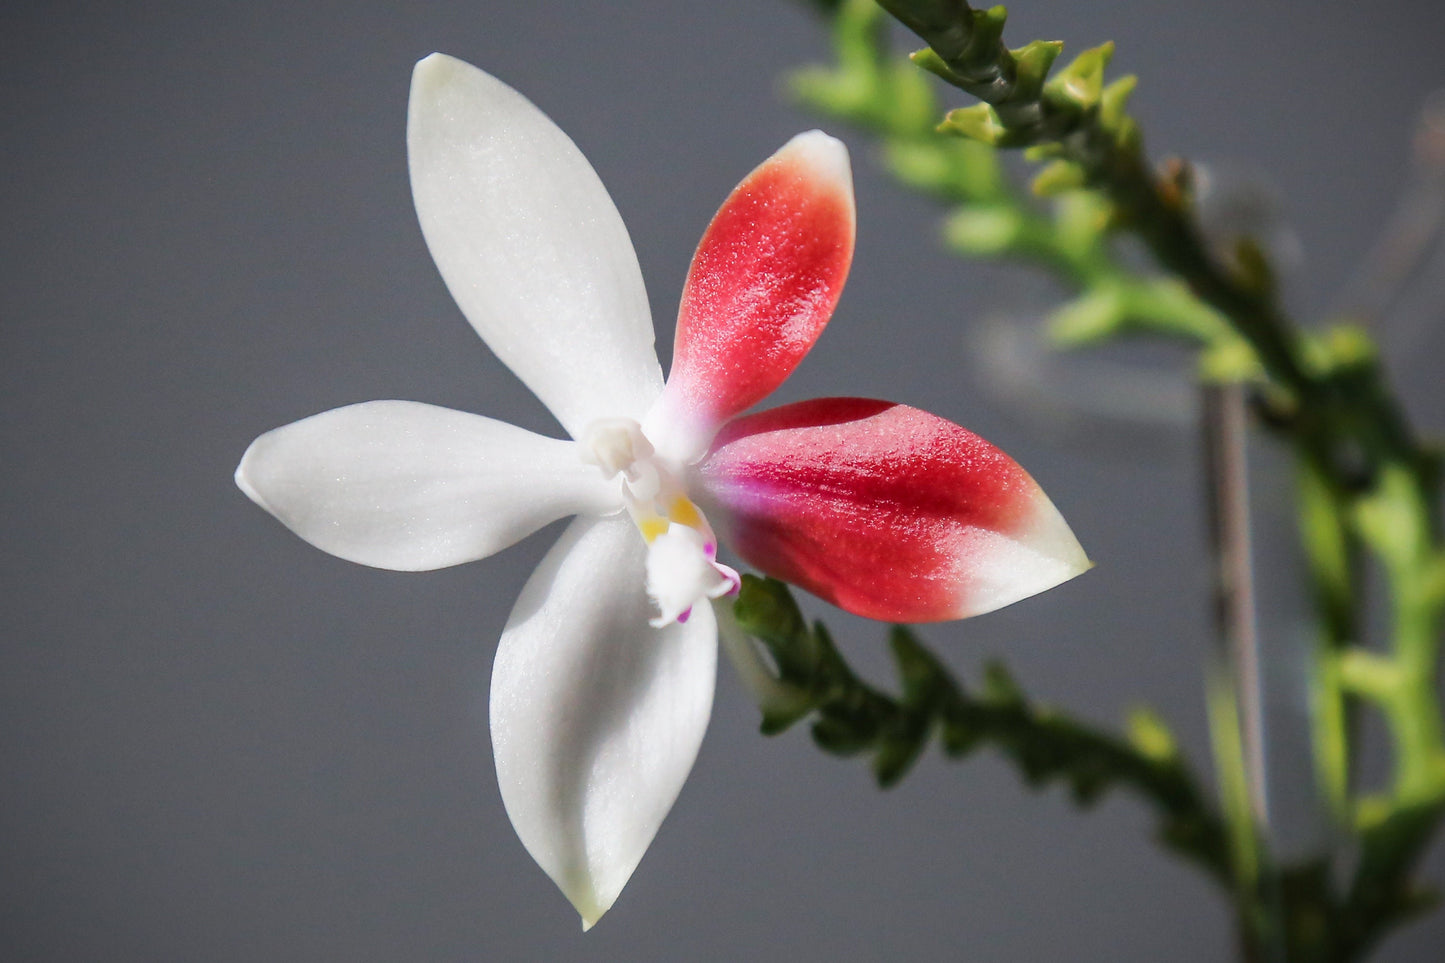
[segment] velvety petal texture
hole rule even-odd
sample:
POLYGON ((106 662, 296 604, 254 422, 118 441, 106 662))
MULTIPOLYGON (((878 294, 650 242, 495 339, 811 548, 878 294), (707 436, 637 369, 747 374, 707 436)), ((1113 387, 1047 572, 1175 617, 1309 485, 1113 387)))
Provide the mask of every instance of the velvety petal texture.
POLYGON ((678 320, 673 362, 664 397, 649 420, 648 435, 659 448, 684 461, 700 456, 718 425, 762 400, 787 378, 824 329, 842 292, 852 258, 856 219, 848 152, 841 142, 817 130, 797 135, 741 182, 722 205, 700 242, 686 280, 678 320))
POLYGON ((656 833, 692 767, 710 715, 716 673, 717 631, 711 606, 698 604, 687 622, 654 629, 648 622, 652 607, 643 590, 645 545, 629 519, 581 519, 575 520, 528 581, 504 631, 493 669, 490 704, 491 728, 499 785, 510 819, 528 851, 574 904, 587 929, 610 908, 656 833))
POLYGON ((662 383, 644 285, 628 233, 601 181, 573 142, 521 94, 475 67, 440 53, 418 62, 413 75, 408 118, 408 155, 415 206, 428 247, 455 301, 494 353, 537 395, 575 439, 595 417, 628 417, 640 420, 657 397, 662 383))
POLYGON ((434 569, 488 556, 554 520, 573 514, 620 511, 619 490, 579 457, 576 443, 552 439, 482 416, 408 401, 376 401, 328 411, 268 432, 252 442, 236 472, 236 483, 248 496, 302 538, 324 551, 363 564, 398 570, 434 569))
POLYGON ((768 574, 798 585, 851 612, 883 621, 921 622, 961 618, 989 611, 1042 591, 1085 571, 1091 565, 1064 519, 1032 478, 1006 454, 967 430, 917 409, 875 400, 832 397, 791 405, 735 420, 724 429, 696 473, 712 517, 741 557, 768 574))

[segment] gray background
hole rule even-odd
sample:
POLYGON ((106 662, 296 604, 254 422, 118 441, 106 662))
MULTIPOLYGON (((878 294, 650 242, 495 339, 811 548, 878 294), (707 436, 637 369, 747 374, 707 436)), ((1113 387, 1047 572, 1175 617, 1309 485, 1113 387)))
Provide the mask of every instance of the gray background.
MULTIPOLYGON (((1226 905, 1201 878, 1152 847, 1147 813, 1124 797, 1079 816, 1057 790, 1034 795, 990 755, 951 765, 930 754, 897 791, 877 792, 863 765, 822 756, 801 731, 764 740, 742 689, 724 668, 712 723, 691 781, 617 906, 590 935, 515 839, 498 800, 484 721, 490 661, 510 605, 555 528, 485 562, 421 576, 367 570, 311 550, 248 502, 230 482, 238 456, 259 432, 323 409, 372 398, 408 398, 477 411, 553 432, 548 416, 462 322, 428 258, 410 206, 403 120, 411 64, 436 48, 479 64, 526 93, 572 135, 600 173, 633 233, 667 356, 677 295, 696 238, 731 185, 794 132, 817 123, 778 96, 784 68, 825 55, 822 32, 804 8, 777 0, 716 3, 9 3, 0 11, 0 836, 0 958, 8 960, 224 960, 713 959, 1226 960, 1231 952, 1226 905)), ((1099 568, 1046 596, 970 622, 928 628, 925 638, 971 679, 984 658, 1004 654, 1031 691, 1106 723, 1140 700, 1162 707, 1198 760, 1204 755, 1200 662, 1209 642, 1196 457, 1188 430, 1130 441, 1079 426, 1053 431, 980 387, 974 328, 1001 309, 1033 318, 1057 295, 1023 271, 955 262, 936 247, 934 211, 878 175, 868 140, 842 130, 854 151, 861 225, 853 276, 832 327, 776 401, 839 393, 890 397, 965 423, 1012 452, 1054 496, 1099 568)), ((1442 6, 1424 1, 1161 4, 1018 2, 1009 37, 1119 42, 1118 67, 1144 77, 1136 105, 1156 152, 1227 159, 1270 171, 1307 254, 1288 286, 1302 313, 1323 311, 1391 210, 1406 174, 1413 117, 1427 91, 1444 83, 1442 6)), ((1430 333, 1401 368, 1422 422, 1445 428, 1436 378, 1444 339, 1430 333)), ((829 616, 856 663, 883 679, 880 627, 829 616)), ((1381 960, 1438 960, 1445 913, 1391 941, 1381 960)))

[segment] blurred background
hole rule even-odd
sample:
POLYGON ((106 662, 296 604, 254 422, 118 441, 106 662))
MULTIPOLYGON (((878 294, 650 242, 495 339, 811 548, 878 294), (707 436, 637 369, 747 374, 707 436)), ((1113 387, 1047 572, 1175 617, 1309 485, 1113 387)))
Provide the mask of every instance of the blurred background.
MULTIPOLYGON (((327 408, 375 398, 406 398, 480 412, 552 434, 556 425, 463 322, 428 257, 411 207, 403 139, 411 64, 438 48, 479 65, 524 92, 576 140, 610 189, 638 248, 666 364, 679 291, 694 244, 731 186, 794 133, 819 123, 786 103, 779 80, 790 67, 827 58, 825 34, 804 4, 782 0, 493 3, 8 3, 0 8, 0 783, 0 958, 7 960, 956 959, 981 961, 1231 959, 1228 909, 1214 888, 1152 845, 1149 814, 1122 796, 1080 815, 1058 789, 1034 794, 987 752, 958 764, 930 752, 897 790, 878 791, 864 765, 823 756, 802 730, 764 739, 747 696, 724 664, 711 727, 690 782, 616 907, 590 934, 521 847, 501 809, 485 727, 494 644, 522 583, 558 532, 554 526, 491 560, 420 576, 367 570, 312 550, 249 502, 230 480, 242 450, 260 432, 327 408)), ((1099 567, 1049 594, 971 621, 925 628, 922 637, 968 681, 987 658, 1004 657, 1031 693, 1108 726, 1139 702, 1162 709, 1199 766, 1207 762, 1200 666, 1212 642, 1198 444, 1188 413, 1143 426, 1039 416, 1026 391, 995 392, 1001 360, 986 333, 1001 320, 1032 325, 1062 293, 1023 269, 954 261, 937 244, 937 212, 879 175, 868 139, 838 129, 854 152, 860 226, 853 275, 831 328, 774 401, 839 393, 890 398, 957 420, 1009 451, 1044 485, 1099 567)), ((1072 50, 1115 39, 1115 70, 1142 76, 1134 104, 1156 158, 1176 153, 1267 179, 1301 253, 1285 278, 1291 307, 1312 318, 1371 297, 1361 266, 1413 183, 1412 140, 1428 93, 1444 85, 1445 6, 1425 0, 1179 4, 1029 0, 1013 10, 1008 39, 1062 38, 1072 50)), ((1443 433, 1441 256, 1387 310, 1387 353, 1421 427, 1443 433)), ((891 687, 881 628, 819 607, 857 668, 891 687)), ((1383 946, 1382 961, 1439 960, 1445 914, 1438 913, 1383 946)), ((1184 358, 1144 352, 1111 361, 1182 370, 1184 358)), ((1439 846, 1426 871, 1445 883, 1439 846)))

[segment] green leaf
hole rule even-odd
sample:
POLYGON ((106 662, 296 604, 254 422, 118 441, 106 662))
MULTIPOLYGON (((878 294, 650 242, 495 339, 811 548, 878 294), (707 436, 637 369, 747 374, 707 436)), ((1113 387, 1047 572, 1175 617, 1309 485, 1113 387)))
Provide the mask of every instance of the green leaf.
POLYGON ((959 84, 962 80, 943 59, 930 46, 914 52, 909 55, 910 61, 918 67, 941 78, 951 84, 959 84))
POLYGON ((853 720, 846 716, 829 714, 819 718, 812 727, 812 736, 818 746, 831 754, 846 756, 857 755, 867 748, 871 740, 869 734, 860 730, 853 720))
POLYGON ((734 604, 734 610, 740 624, 745 630, 771 644, 786 644, 806 631, 801 613, 783 582, 744 573, 738 597, 734 604))
POLYGON ((1100 122, 1107 129, 1117 129, 1126 118, 1127 103, 1137 86, 1137 76, 1127 75, 1116 79, 1103 90, 1100 99, 1100 122))
POLYGON ((1019 238, 1022 225, 1022 217, 1016 209, 1006 205, 987 207, 978 206, 961 208, 948 218, 944 226, 945 239, 949 245, 966 253, 978 255, 992 255, 1007 252, 1019 238))
POLYGON ((778 581, 745 574, 733 611, 740 628, 766 645, 777 666, 782 682, 806 689, 822 658, 821 646, 815 636, 809 632, 800 610, 784 584, 778 581))
POLYGON ((1024 151, 1025 160, 1034 163, 1041 163, 1052 159, 1066 156, 1066 149, 1061 143, 1050 141, 1028 147, 1024 151))
POLYGON ((1032 183, 1032 190, 1035 195, 1042 197, 1050 197, 1081 188, 1085 185, 1086 174, 1082 167, 1070 160, 1058 159, 1045 166, 1035 177, 1032 183))
POLYGON ((995 59, 1007 19, 1007 9, 1000 4, 985 10, 972 10, 973 26, 972 34, 962 53, 958 59, 966 63, 991 64, 995 59))
POLYGON ((1099 105, 1103 88, 1103 76, 1105 68, 1112 57, 1114 46, 1112 41, 1080 53, 1072 62, 1045 85, 1045 93, 1052 102, 1072 104, 1084 110, 1089 110, 1099 105))
POLYGON ((1005 139, 1007 132, 993 107, 985 102, 968 107, 954 109, 947 114, 937 130, 941 132, 956 134, 996 147, 1005 139))
POLYGON ((1199 355, 1198 366, 1201 379, 1215 383, 1237 383, 1250 381, 1260 377, 1261 371, 1259 359, 1252 347, 1242 339, 1230 338, 1207 346, 1199 355))
POLYGON ((1124 318, 1124 306, 1119 290, 1111 285, 1101 285, 1064 304, 1049 315, 1046 328, 1048 338, 1060 346, 1075 346, 1096 343, 1116 334, 1124 318))
POLYGON ((1273 297, 1276 291, 1276 277, 1264 251, 1254 239, 1247 237, 1241 237, 1236 240, 1234 248, 1234 258, 1238 273, 1238 281, 1246 288, 1263 297, 1273 297))
POLYGON ((903 698, 906 703, 917 706, 923 705, 934 697, 936 684, 946 677, 946 671, 917 640, 908 627, 896 625, 890 631, 889 642, 903 688, 903 698))
POLYGON ((1137 707, 1128 714, 1127 721, 1127 731, 1130 744, 1143 755, 1156 762, 1167 762, 1178 757, 1178 747, 1172 733, 1159 715, 1148 707, 1137 707))
POLYGON ((1064 48, 1062 41, 1042 41, 1036 40, 1011 52, 1015 60, 1017 91, 1014 99, 1023 100, 1037 100, 1053 64, 1064 48))
POLYGON ((990 660, 985 666, 984 698, 996 705, 1020 705, 1024 702, 1022 691, 1005 665, 998 660, 990 660))
POLYGON ((1324 335, 1324 345, 1332 361, 1332 367, 1336 369, 1350 368, 1354 369, 1371 367, 1378 362, 1378 350, 1373 338, 1365 328, 1357 324, 1341 324, 1329 328, 1324 335))

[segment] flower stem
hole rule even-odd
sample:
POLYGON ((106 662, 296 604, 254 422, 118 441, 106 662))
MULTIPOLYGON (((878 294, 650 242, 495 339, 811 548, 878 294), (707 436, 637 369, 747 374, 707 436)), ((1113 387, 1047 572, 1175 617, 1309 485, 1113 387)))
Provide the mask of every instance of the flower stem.
POLYGON ((1344 326, 1314 336, 1297 327, 1280 307, 1267 255, 1247 238, 1224 250, 1200 228, 1193 209, 1191 168, 1177 161, 1158 171, 1147 160, 1139 127, 1124 110, 1134 79, 1103 80, 1113 45, 1086 50, 1050 78, 1062 44, 1039 40, 1011 50, 1003 44, 1004 8, 979 10, 954 0, 814 0, 831 21, 837 63, 796 73, 793 89, 813 107, 871 130, 882 140, 887 166, 899 180, 950 205, 944 241, 962 255, 1017 258, 1045 268, 1079 292, 1051 318, 1050 332, 1064 344, 1093 344, 1128 333, 1163 336, 1199 347, 1201 372, 1210 381, 1247 383, 1259 423, 1294 452, 1298 482, 1298 519, 1319 633, 1310 674, 1314 752, 1321 798, 1345 839, 1296 865, 1279 866, 1255 838, 1259 813, 1239 815, 1251 781, 1239 739, 1235 696, 1216 678, 1210 701, 1225 817, 1196 800, 1218 836, 1204 865, 1234 893, 1245 959, 1264 959, 1279 940, 1288 959, 1337 963, 1360 959, 1386 932, 1428 905, 1412 874, 1445 814, 1445 737, 1437 682, 1445 575, 1440 509, 1440 458, 1416 437, 1387 385, 1372 344, 1362 331, 1344 326), (981 102, 951 111, 936 130, 937 99, 920 72, 889 53, 881 7, 928 42, 911 62, 981 102), (1380 711, 1390 732, 1395 768, 1389 785, 1375 792, 1356 786, 1361 712, 1380 711), (1378 566, 1389 588, 1390 638, 1370 646, 1363 637, 1360 594, 1369 564, 1378 566), (1048 162, 1034 181, 1034 193, 1055 200, 1043 211, 1010 186, 995 155, 998 148, 1026 148, 1030 159, 1048 162), (1113 239, 1123 231, 1140 239, 1163 273, 1146 277, 1115 253, 1113 239))
POLYGON ((960 758, 989 745, 1011 760, 1031 787, 1064 782, 1079 805, 1090 805, 1113 787, 1130 790, 1155 809, 1163 844, 1223 882, 1232 877, 1229 835, 1210 807, 1165 725, 1152 713, 1139 709, 1130 718, 1127 739, 1104 733, 1029 700, 1001 663, 988 665, 984 684, 975 691, 960 684, 905 626, 894 626, 889 640, 902 685, 899 696, 888 695, 860 679, 845 662, 822 624, 807 625, 786 584, 745 574, 742 590, 733 608, 736 626, 765 647, 776 674, 768 691, 787 691, 791 697, 785 714, 773 702, 764 702, 763 731, 773 735, 804 719, 812 718, 812 736, 821 749, 840 756, 868 755, 880 786, 896 785, 936 735, 946 755, 960 758))

